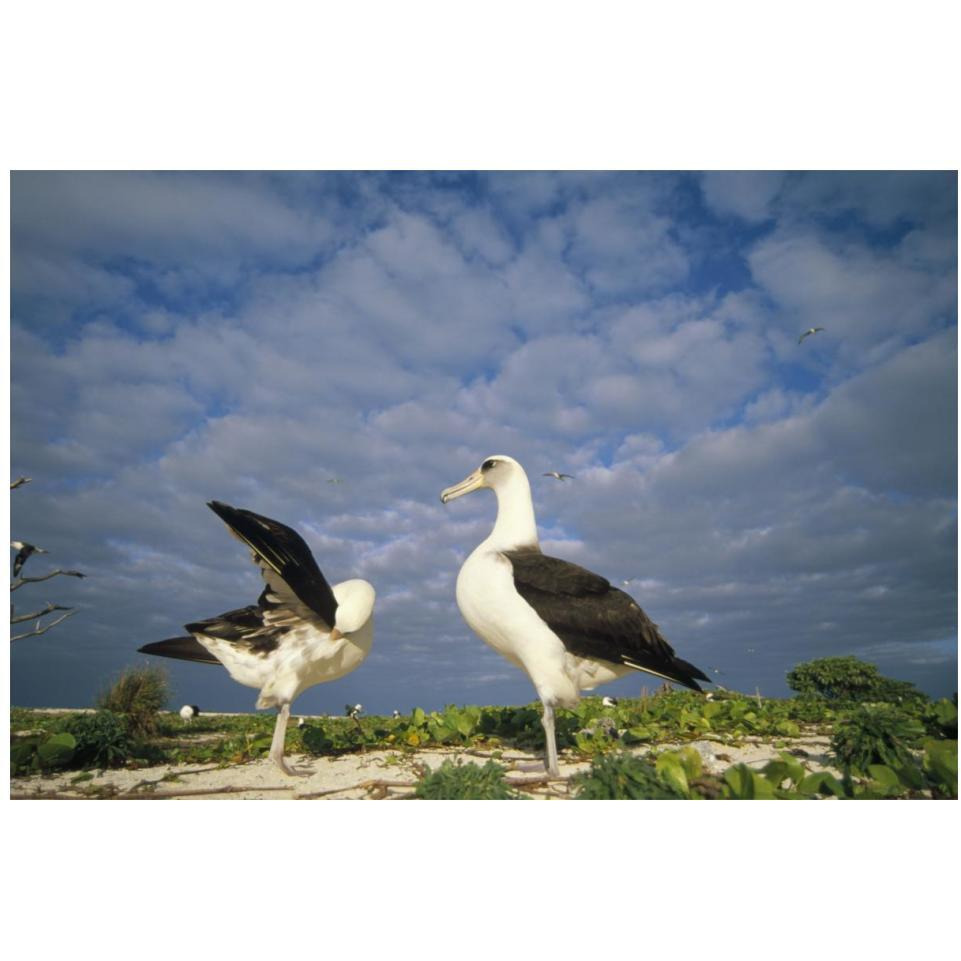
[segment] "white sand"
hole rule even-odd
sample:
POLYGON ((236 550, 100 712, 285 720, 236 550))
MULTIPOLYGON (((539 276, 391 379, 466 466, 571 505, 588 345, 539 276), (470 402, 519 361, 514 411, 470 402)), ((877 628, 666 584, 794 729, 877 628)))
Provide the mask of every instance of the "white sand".
MULTIPOLYGON (((491 752, 455 748, 421 750, 413 753, 388 750, 376 750, 331 757, 289 756, 288 760, 305 775, 297 777, 284 776, 267 758, 243 764, 220 767, 211 764, 169 765, 92 772, 93 777, 80 781, 76 772, 11 779, 11 798, 46 797, 152 799, 391 799, 408 797, 424 766, 435 770, 446 758, 483 765, 491 756, 491 752)), ((511 768, 536 764, 538 757, 507 749, 496 758, 509 769, 508 778, 532 797, 565 799, 571 796, 566 778, 590 767, 590 762, 560 759, 562 780, 547 780, 541 772, 511 768)), ((778 748, 759 740, 744 741, 738 746, 705 740, 690 742, 702 755, 706 773, 718 774, 739 761, 759 768, 778 755, 778 748)), ((807 753, 797 759, 810 771, 829 769, 828 737, 808 736, 785 741, 789 748, 807 753)), ((647 754, 647 748, 637 748, 635 754, 647 754)))

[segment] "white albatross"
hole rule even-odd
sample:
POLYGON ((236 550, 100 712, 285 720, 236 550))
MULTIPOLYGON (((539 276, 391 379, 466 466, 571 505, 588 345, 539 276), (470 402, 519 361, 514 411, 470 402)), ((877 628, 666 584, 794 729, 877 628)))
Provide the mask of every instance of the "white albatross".
POLYGON ((284 759, 285 736, 292 701, 307 688, 345 676, 359 666, 371 650, 375 589, 366 580, 350 579, 330 587, 302 538, 294 530, 269 518, 213 500, 207 504, 223 520, 233 534, 250 548, 267 584, 256 604, 184 626, 191 636, 171 638, 138 648, 143 653, 212 664, 221 663, 236 682, 260 690, 256 708, 279 708, 269 755, 285 774, 299 774, 284 759))
POLYGON ((542 554, 540 549, 529 481, 521 465, 511 457, 498 455, 485 459, 478 470, 440 494, 443 503, 485 487, 494 491, 499 506, 492 533, 472 552, 461 567, 456 584, 456 602, 466 622, 486 643, 528 674, 544 707, 542 719, 546 744, 546 768, 553 777, 559 774, 554 721, 555 707, 574 707, 582 690, 588 690, 638 669, 700 691, 696 679, 711 682, 701 670, 677 657, 658 629, 631 597, 600 576, 574 564, 542 554))

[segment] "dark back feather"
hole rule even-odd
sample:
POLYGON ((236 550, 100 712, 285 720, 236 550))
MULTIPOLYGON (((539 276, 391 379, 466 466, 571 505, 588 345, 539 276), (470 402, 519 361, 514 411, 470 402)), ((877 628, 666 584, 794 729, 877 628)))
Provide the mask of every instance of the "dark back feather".
POLYGON ((695 679, 710 680, 699 669, 675 656, 673 648, 661 634, 657 626, 628 594, 614 587, 604 578, 577 565, 530 550, 503 552, 512 565, 515 587, 572 654, 648 671, 675 681, 695 690, 701 690, 695 679))

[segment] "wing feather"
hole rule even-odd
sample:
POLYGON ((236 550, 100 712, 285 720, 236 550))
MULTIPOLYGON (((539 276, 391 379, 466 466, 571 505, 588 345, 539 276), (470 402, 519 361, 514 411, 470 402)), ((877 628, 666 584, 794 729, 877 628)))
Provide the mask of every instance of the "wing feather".
POLYGON ((515 587, 573 654, 649 671, 700 691, 695 679, 710 680, 699 669, 677 657, 657 626, 628 594, 613 586, 604 578, 577 565, 530 550, 503 552, 512 565, 515 587))
POLYGON ((305 541, 296 531, 276 521, 248 510, 238 509, 217 501, 212 501, 207 504, 225 523, 231 531, 250 548, 270 591, 270 601, 289 608, 303 619, 322 622, 322 627, 328 631, 334 626, 337 604, 331 588, 315 561, 305 541))

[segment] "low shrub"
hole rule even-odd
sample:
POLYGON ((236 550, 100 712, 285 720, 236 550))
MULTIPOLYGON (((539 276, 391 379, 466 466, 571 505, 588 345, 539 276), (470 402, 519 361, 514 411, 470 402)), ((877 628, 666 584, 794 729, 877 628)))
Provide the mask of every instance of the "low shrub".
POLYGON ((927 697, 909 682, 895 680, 882 676, 877 667, 852 656, 821 658, 795 666, 786 676, 788 687, 802 695, 814 695, 831 700, 876 701, 899 703, 906 701, 926 701, 927 697))
POLYGON ((628 753, 606 755, 594 761, 590 770, 577 775, 571 780, 578 800, 684 799, 684 795, 666 779, 661 776, 653 765, 628 753))
POLYGON ((896 768, 914 763, 910 748, 918 744, 919 740, 925 733, 924 727, 916 718, 908 716, 892 706, 883 704, 869 704, 860 706, 836 723, 830 747, 845 771, 857 773, 867 773, 869 765, 878 764, 896 768))
POLYGON ((165 669, 155 664, 124 670, 113 685, 99 695, 96 702, 98 708, 124 717, 130 734, 136 738, 154 735, 157 730, 159 711, 165 708, 170 698, 169 676, 165 669))
POLYGON ((99 710, 94 713, 78 715, 69 722, 69 732, 75 740, 74 767, 96 767, 103 768, 120 766, 133 756, 135 743, 124 718, 107 710, 99 710))
POLYGON ((421 799, 444 800, 505 800, 519 799, 517 795, 504 780, 505 768, 490 760, 483 766, 467 763, 458 765, 447 760, 435 771, 425 774, 416 784, 414 796, 421 799))

